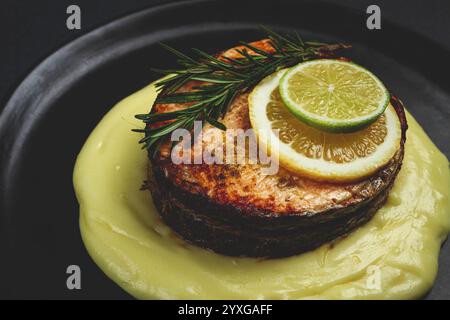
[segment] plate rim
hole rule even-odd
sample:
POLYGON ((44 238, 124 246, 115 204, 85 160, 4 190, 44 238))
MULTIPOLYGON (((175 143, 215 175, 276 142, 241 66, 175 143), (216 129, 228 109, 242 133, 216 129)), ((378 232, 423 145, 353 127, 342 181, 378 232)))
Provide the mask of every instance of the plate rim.
MULTIPOLYGON (((3 106, 0 115, 0 209, 3 209, 0 219, 0 231, 6 238, 6 234, 3 229, 5 226, 4 217, 8 208, 7 194, 5 186, 9 176, 9 168, 14 164, 16 159, 8 157, 10 151, 26 137, 32 129, 33 122, 30 117, 25 118, 15 109, 16 105, 21 99, 22 94, 29 86, 34 84, 39 75, 45 74, 52 69, 52 64, 56 64, 64 58, 73 54, 71 50, 83 48, 94 42, 102 33, 120 26, 140 17, 158 13, 166 10, 170 11, 174 8, 182 7, 186 5, 190 6, 213 2, 220 3, 227 0, 178 0, 169 3, 157 1, 157 3, 149 5, 131 12, 113 18, 109 21, 93 27, 85 33, 63 44, 44 58, 39 61, 24 74, 5 94, 0 102, 3 106), (23 122, 29 124, 25 131, 21 131, 17 124, 23 122)), ((421 34, 398 25, 393 21, 386 21, 386 24, 392 25, 397 29, 409 32, 415 37, 419 39, 424 39, 442 52, 450 55, 450 50, 441 44, 421 34)), ((355 9, 346 6, 331 3, 322 2, 320 3, 328 7, 335 7, 343 10, 360 13, 355 9)), ((86 74, 80 73, 77 79, 69 82, 77 82, 86 74)), ((37 116, 44 116, 47 109, 43 109, 37 116)), ((33 115, 32 120, 40 119, 33 115)))

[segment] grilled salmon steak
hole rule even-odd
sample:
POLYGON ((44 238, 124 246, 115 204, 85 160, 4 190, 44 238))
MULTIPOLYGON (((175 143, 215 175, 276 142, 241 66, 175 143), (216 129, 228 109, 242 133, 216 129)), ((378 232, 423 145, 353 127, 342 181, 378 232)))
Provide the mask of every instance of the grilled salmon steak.
MULTIPOLYGON (((395 109, 402 127, 402 138, 397 152, 387 164, 373 175, 361 181, 335 184, 331 182, 316 181, 297 175, 282 168, 274 175, 266 175, 261 164, 248 163, 242 164, 176 164, 170 159, 170 140, 162 145, 155 157, 150 157, 148 186, 162 218, 180 237, 192 244, 231 256, 268 257, 283 257, 308 251, 347 234, 370 219, 384 203, 400 169, 404 153, 405 134, 407 127, 403 106, 397 98, 392 97, 391 102, 395 109)), ((229 129, 246 129, 251 128, 248 111, 248 93, 243 93, 235 98, 221 122, 229 129)), ((179 104, 156 104, 151 112, 162 113, 187 107, 179 104)), ((266 39, 251 44, 265 50, 272 50, 266 39)), ((179 91, 191 91, 197 83, 188 83, 179 91)), ((236 53, 231 49, 221 54, 233 57, 236 53)), ((211 130, 211 125, 205 125, 202 130, 211 130)), ((193 155, 197 149, 193 146, 192 151, 193 155)), ((196 143, 206 144, 204 140, 196 143)))

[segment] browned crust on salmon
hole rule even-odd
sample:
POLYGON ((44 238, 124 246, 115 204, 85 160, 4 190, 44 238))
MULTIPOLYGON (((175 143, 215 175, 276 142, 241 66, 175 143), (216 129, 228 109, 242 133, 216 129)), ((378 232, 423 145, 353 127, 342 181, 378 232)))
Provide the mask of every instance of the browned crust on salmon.
MULTIPOLYGON (((267 176, 261 173, 262 166, 258 164, 233 165, 221 164, 173 164, 170 158, 168 144, 164 145, 157 157, 150 159, 149 174, 149 188, 162 218, 175 232, 190 243, 221 253, 234 256, 273 257, 287 256, 310 250, 346 234, 368 221, 385 202, 399 170, 403 159, 407 125, 403 106, 397 98, 393 97, 391 101, 401 122, 402 130, 401 143, 397 152, 387 165, 365 180, 339 184, 315 181, 292 173, 282 168, 275 175, 267 176)), ((222 122, 229 128, 250 128, 247 94, 241 94, 234 100, 222 122)), ((173 105, 154 105, 154 112, 165 112, 187 106, 173 105)), ((265 40, 260 43, 253 43, 262 48, 267 48, 265 40)), ((185 91, 192 90, 192 82, 181 89, 185 91)))

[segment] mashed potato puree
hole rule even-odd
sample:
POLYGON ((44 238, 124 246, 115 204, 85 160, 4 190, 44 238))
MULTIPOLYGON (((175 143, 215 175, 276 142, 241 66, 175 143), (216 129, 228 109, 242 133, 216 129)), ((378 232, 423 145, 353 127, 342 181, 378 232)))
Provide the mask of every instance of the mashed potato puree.
POLYGON ((436 277, 440 247, 450 229, 450 177, 448 160, 434 145, 414 119, 408 114, 409 127, 403 165, 385 206, 379 210, 371 221, 347 237, 304 254, 287 258, 269 260, 227 257, 189 245, 178 239, 160 219, 148 191, 141 191, 140 187, 146 178, 147 154, 138 144, 139 136, 130 129, 141 127, 143 123, 133 118, 135 114, 148 112, 156 95, 155 86, 149 85, 116 105, 103 119, 91 134, 78 157, 74 173, 74 185, 80 205, 80 226, 83 240, 92 258, 109 277, 133 296, 143 299, 408 299, 421 297, 430 289, 436 277))

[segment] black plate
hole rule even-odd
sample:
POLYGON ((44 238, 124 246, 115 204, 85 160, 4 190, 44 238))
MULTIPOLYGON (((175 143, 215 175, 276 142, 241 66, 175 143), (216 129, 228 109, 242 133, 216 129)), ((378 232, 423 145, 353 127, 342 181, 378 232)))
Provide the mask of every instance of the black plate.
MULTIPOLYGON (((449 52, 428 39, 384 21, 382 31, 368 31, 365 26, 366 14, 336 6, 317 2, 285 1, 278 0, 269 2, 257 1, 251 6, 248 1, 236 11, 225 1, 200 1, 158 6, 131 15, 99 28, 63 47, 42 62, 20 85, 9 100, 0 119, 0 136, 1 234, 7 253, 2 255, 2 267, 8 268, 2 273, 0 295, 11 298, 130 298, 127 294, 105 276, 88 256, 81 241, 78 226, 78 206, 72 186, 72 172, 76 157, 86 138, 104 114, 118 101, 156 78, 150 71, 150 67, 169 67, 175 60, 156 44, 163 41, 183 50, 194 47, 213 52, 232 46, 239 40, 257 40, 263 36, 256 26, 262 23, 280 30, 297 29, 305 38, 352 43, 355 47, 347 53, 354 60, 372 70, 383 79, 389 88, 403 99, 408 108, 421 123, 437 145, 446 155, 450 156, 450 83, 447 79, 449 52), (70 291, 66 289, 66 267, 72 264, 80 265, 82 272, 82 291, 70 291)), ((450 248, 445 244, 440 257, 440 270, 436 284, 426 298, 450 298, 450 248)))

